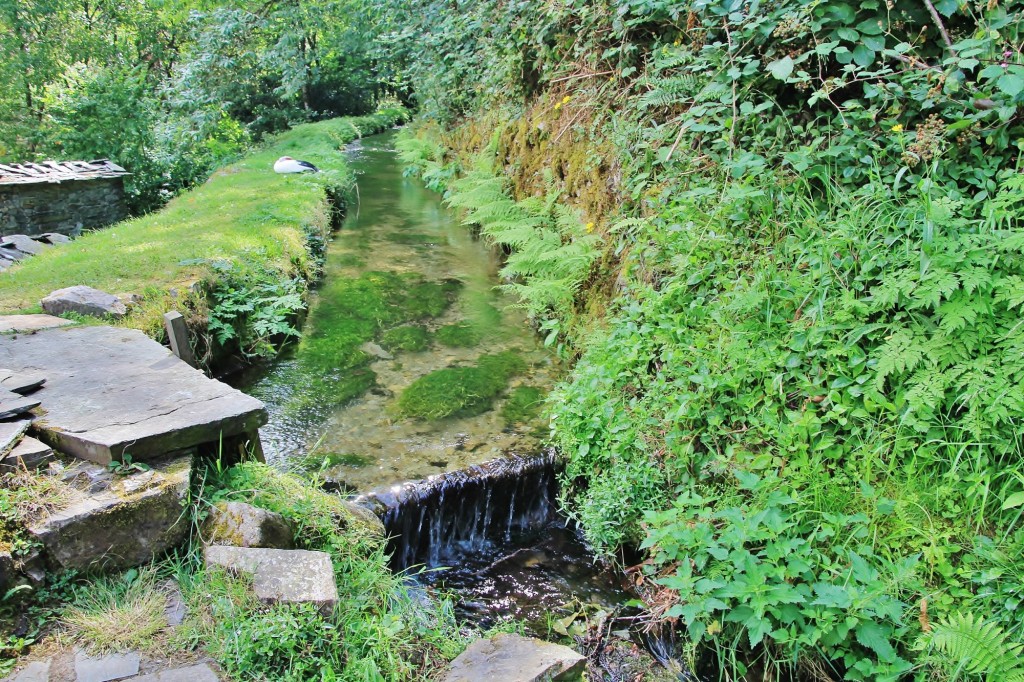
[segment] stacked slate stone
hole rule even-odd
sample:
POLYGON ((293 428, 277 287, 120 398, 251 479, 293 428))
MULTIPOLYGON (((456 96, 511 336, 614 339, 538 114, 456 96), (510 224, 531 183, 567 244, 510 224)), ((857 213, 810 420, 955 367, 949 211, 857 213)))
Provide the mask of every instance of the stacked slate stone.
POLYGON ((30 236, 22 234, 10 235, 0 238, 0 271, 4 270, 20 260, 39 253, 53 245, 66 243, 70 241, 70 237, 60 234, 50 232, 34 236, 30 236))

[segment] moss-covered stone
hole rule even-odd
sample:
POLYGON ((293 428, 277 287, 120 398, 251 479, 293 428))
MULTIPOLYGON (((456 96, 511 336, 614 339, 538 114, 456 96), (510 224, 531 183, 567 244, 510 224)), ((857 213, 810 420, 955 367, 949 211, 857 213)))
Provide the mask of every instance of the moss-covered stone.
POLYGON ((472 416, 487 411, 495 399, 506 387, 511 377, 525 370, 525 362, 513 352, 507 351, 499 354, 481 356, 476 366, 447 368, 433 372, 413 382, 400 396, 397 405, 399 413, 405 417, 424 420, 440 419, 453 416, 472 416))
POLYGON ((530 386, 518 386, 511 391, 508 399, 502 408, 501 413, 507 425, 529 422, 538 417, 543 406, 544 393, 541 389, 530 386))
POLYGON ((475 346, 480 342, 482 335, 479 330, 468 324, 464 323, 459 323, 444 326, 437 330, 435 337, 437 341, 446 346, 453 347, 471 347, 475 346))
POLYGON ((425 327, 417 325, 406 325, 385 331, 381 338, 381 343, 388 351, 407 351, 416 352, 421 351, 429 347, 431 340, 430 334, 425 327))

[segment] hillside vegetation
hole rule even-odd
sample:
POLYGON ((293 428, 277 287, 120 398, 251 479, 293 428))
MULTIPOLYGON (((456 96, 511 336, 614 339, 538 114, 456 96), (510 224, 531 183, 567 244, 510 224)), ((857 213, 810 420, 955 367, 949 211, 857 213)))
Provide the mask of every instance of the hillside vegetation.
POLYGON ((407 65, 425 119, 403 145, 405 160, 510 254, 505 274, 544 332, 576 367, 549 401, 553 438, 566 460, 564 504, 596 547, 613 557, 620 545, 639 546, 646 559, 634 569, 653 621, 678 627, 698 657, 712 653, 724 678, 774 679, 796 671, 812 679, 1020 679, 1024 623, 1024 327, 1024 232, 1021 225, 1024 80, 1022 2, 740 1, 583 3, 410 3, 393 10, 399 26, 387 43, 407 65))

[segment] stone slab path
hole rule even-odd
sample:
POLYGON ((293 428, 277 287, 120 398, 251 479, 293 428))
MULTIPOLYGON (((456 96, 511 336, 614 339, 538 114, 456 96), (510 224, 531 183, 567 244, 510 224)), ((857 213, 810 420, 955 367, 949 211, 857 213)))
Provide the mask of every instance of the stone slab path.
POLYGON ((134 682, 217 682, 221 679, 213 669, 205 663, 180 667, 167 667, 140 674, 143 664, 140 654, 133 652, 126 654, 112 654, 104 656, 93 656, 77 651, 72 661, 65 663, 51 659, 30 662, 18 672, 0 682, 111 682, 115 681, 134 682))
POLYGON ((44 314, 29 314, 25 315, 6 315, 0 316, 0 333, 15 332, 29 332, 44 329, 75 325, 74 321, 44 314))
POLYGON ((0 366, 19 373, 44 375, 48 382, 32 397, 42 400, 41 415, 32 427, 40 439, 60 451, 102 464, 121 459, 126 451, 137 461, 229 437, 253 432, 267 420, 263 403, 208 377, 175 357, 171 352, 139 331, 101 326, 50 329, 27 335, 0 336, 0 366))

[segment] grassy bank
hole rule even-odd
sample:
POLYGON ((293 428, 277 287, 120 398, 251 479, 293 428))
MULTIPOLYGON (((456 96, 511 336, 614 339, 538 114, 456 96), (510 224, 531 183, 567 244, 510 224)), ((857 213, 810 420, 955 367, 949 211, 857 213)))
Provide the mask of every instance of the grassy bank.
MULTIPOLYGON (((14 589, 0 597, 0 676, 10 671, 20 655, 51 656, 70 647, 83 647, 93 652, 138 651, 145 657, 181 664, 211 658, 230 680, 430 680, 476 636, 457 627, 450 604, 445 599, 411 594, 403 578, 390 573, 379 527, 334 495, 323 492, 312 483, 253 462, 225 469, 210 464, 195 475, 192 495, 179 523, 191 524, 192 532, 187 545, 147 566, 107 575, 49 574, 44 587, 14 589), (253 595, 250 579, 203 567, 201 526, 210 506, 227 500, 246 502, 282 515, 294 530, 296 548, 329 553, 339 593, 338 606, 326 615, 311 604, 266 604, 253 595), (188 609, 183 622, 173 627, 167 622, 168 585, 173 585, 188 609)), ((40 512, 41 496, 58 506, 61 484, 26 474, 0 476, 0 523, 21 524, 40 512)), ((13 549, 19 555, 31 549, 23 537, 13 549)))
POLYGON ((486 2, 476 14, 433 19, 434 53, 416 61, 419 92, 431 117, 405 145, 407 161, 510 254, 506 276, 549 335, 576 362, 574 372, 549 399, 552 441, 566 457, 564 504, 596 547, 613 557, 621 545, 640 546, 646 561, 633 569, 653 622, 677 629, 724 679, 773 679, 794 674, 818 680, 1020 679, 1016 653, 1024 642, 1024 458, 1020 307, 1024 264, 1020 140, 1024 63, 1019 48, 1019 4, 940 4, 935 12, 892 4, 786 2, 727 10, 728 3, 632 3, 618 10, 532 3, 465 43, 460 28, 502 8, 486 2), (574 261, 585 266, 568 278, 557 272, 574 261), (446 60, 444 75, 430 70, 433 58, 446 60), (519 20, 545 31, 517 32, 519 20), (455 88, 448 74, 477 88, 455 88))
POLYGON ((317 276, 323 243, 355 184, 339 149, 348 141, 389 128, 405 119, 405 111, 391 108, 369 116, 337 119, 298 126, 271 139, 241 161, 215 171, 206 183, 174 199, 161 211, 86 234, 60 249, 51 249, 4 272, 0 280, 0 312, 38 311, 39 299, 56 289, 83 283, 112 293, 135 293, 143 300, 121 324, 162 337, 161 314, 174 307, 189 315, 192 328, 205 333, 212 308, 211 336, 220 344, 235 343, 246 352, 261 352, 269 340, 291 332, 290 321, 304 304, 306 283, 317 276), (273 173, 273 162, 282 154, 310 161, 324 171, 316 175, 284 176, 273 173))

